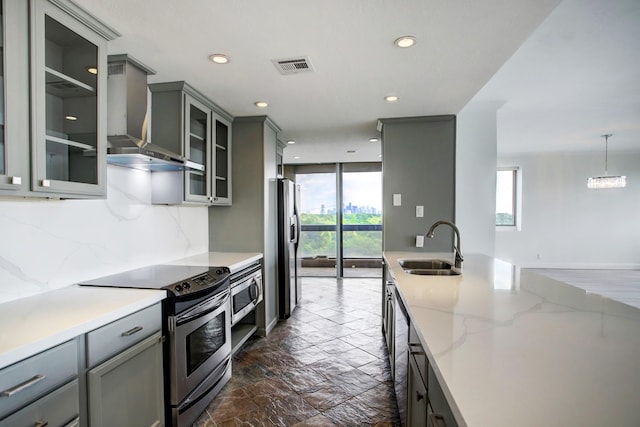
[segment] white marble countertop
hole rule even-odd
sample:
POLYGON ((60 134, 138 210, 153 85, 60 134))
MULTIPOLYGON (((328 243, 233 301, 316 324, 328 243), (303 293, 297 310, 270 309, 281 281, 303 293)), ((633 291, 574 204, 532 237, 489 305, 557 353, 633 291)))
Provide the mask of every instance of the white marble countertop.
POLYGON ((68 340, 159 302, 166 297, 166 291, 112 288, 83 287, 75 285, 0 304, 0 369, 68 340))
POLYGON ((232 273, 242 268, 247 265, 260 259, 264 256, 260 253, 250 252, 207 252, 169 262, 166 264, 177 265, 206 266, 225 266, 229 268, 232 273))
POLYGON ((461 276, 418 276, 405 273, 398 263, 398 259, 441 258, 452 259, 451 254, 433 254, 418 252, 386 252, 384 256, 435 372, 460 426, 496 427, 557 426, 640 426, 640 368, 640 310, 635 308, 485 256, 466 254, 461 276))
MULTIPOLYGON (((0 304, 0 369, 68 340, 102 326, 160 301, 166 297, 166 290, 156 290, 94 287, 84 287, 73 285, 0 304)), ((163 264, 210 266, 227 266, 233 272, 262 257, 262 253, 243 253, 209 252, 171 261, 163 264)))

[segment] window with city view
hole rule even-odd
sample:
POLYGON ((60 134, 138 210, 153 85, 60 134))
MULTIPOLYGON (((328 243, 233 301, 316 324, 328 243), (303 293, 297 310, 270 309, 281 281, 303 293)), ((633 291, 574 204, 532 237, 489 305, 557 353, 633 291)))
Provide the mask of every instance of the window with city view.
POLYGON ((303 267, 312 263, 304 260, 316 259, 315 265, 320 265, 323 258, 327 258, 326 264, 335 268, 337 250, 336 233, 337 227, 341 226, 342 236, 342 252, 345 277, 350 275, 350 269, 369 267, 373 265, 379 269, 379 264, 369 260, 381 259, 382 250, 382 184, 380 171, 348 171, 347 167, 342 174, 342 223, 338 225, 336 183, 336 173, 296 173, 296 183, 300 189, 300 205, 301 231, 299 253, 303 260, 303 267))

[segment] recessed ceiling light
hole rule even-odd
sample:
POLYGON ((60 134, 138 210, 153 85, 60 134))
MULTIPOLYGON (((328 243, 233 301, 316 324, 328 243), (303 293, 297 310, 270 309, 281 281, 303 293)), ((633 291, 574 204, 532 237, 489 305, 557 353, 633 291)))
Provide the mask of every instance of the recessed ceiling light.
POLYGON ((259 108, 266 108, 268 105, 269 104, 265 101, 258 101, 253 104, 259 108))
POLYGON ((300 159, 300 156, 295 156, 292 158, 296 159, 300 159))
POLYGON ((71 115, 67 115, 66 114, 65 119, 71 121, 76 121, 78 118, 75 116, 71 115))
POLYGON ((379 153, 378 158, 382 158, 382 155, 380 154, 379 153))
POLYGON ((399 97, 395 95, 389 95, 384 97, 385 101, 390 102, 395 102, 399 100, 399 97))
POLYGON ((404 36, 395 40, 394 43, 397 47, 403 48, 407 48, 413 46, 416 42, 416 41, 415 37, 411 36, 404 36))
POLYGON ((98 70, 97 67, 93 66, 88 66, 87 68, 86 66, 86 71, 94 75, 96 75, 98 74, 98 70))
POLYGON ((369 138, 369 142, 374 143, 379 141, 379 139, 377 138, 369 138))
POLYGON ((288 142, 287 140, 287 144, 291 144, 289 145, 294 144, 297 142, 293 140, 289 140, 288 142))
POLYGON ((227 55, 221 54, 213 54, 209 56, 209 59, 213 62, 219 64, 225 64, 229 62, 229 58, 227 55))

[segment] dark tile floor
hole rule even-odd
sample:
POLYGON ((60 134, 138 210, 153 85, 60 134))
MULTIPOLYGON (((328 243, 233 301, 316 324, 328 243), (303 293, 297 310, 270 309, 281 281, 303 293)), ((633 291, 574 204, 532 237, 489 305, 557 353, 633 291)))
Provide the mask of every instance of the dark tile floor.
POLYGON ((302 281, 303 299, 291 318, 280 322, 266 338, 253 338, 234 356, 232 378, 194 425, 198 427, 229 426, 399 426, 397 408, 386 350, 381 330, 381 279, 340 279, 304 277, 302 281))

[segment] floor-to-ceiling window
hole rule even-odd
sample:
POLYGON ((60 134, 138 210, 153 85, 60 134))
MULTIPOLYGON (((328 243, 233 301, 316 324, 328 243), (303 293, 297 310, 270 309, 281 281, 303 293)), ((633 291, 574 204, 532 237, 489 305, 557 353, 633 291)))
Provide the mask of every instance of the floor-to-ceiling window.
POLYGON ((301 215, 301 231, 298 255, 301 259, 301 276, 376 277, 381 276, 382 236, 382 180, 380 163, 347 163, 345 164, 299 165, 288 167, 299 188, 299 207, 301 215))
POLYGON ((336 192, 336 174, 335 167, 329 168, 320 165, 301 169, 305 172, 295 174, 295 181, 298 188, 301 230, 298 249, 298 256, 301 260, 301 276, 336 276, 336 246, 337 223, 336 192))
POLYGON ((376 276, 380 275, 380 262, 382 251, 382 172, 378 169, 366 164, 344 164, 342 172, 342 234, 343 276, 348 277, 376 276))

